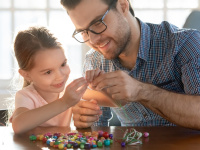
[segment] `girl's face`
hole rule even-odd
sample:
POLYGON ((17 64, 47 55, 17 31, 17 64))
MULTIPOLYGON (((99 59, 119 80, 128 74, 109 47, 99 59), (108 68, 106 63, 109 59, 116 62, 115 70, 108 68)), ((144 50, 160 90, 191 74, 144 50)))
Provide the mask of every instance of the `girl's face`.
POLYGON ((67 60, 62 49, 49 49, 45 50, 44 50, 37 53, 34 58, 34 67, 29 71, 28 72, 30 79, 34 86, 36 90, 40 93, 59 93, 63 91, 67 80, 69 76, 70 72, 70 69, 67 63, 67 60))

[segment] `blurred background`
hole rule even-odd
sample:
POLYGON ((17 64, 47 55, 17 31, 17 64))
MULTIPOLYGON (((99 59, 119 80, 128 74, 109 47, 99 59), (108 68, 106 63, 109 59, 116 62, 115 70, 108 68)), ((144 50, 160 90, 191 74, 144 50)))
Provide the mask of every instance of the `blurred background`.
MULTIPOLYGON (((60 4, 60 0, 0 0, 0 110, 4 110, 8 108, 5 103, 5 98, 10 95, 10 84, 13 77, 16 73, 17 65, 13 56, 12 42, 16 32, 17 31, 25 26, 35 25, 39 25, 48 26, 52 32, 56 35, 63 45, 71 70, 70 80, 82 76, 82 67, 85 55, 89 48, 85 44, 80 44, 74 40, 71 36, 75 28, 71 22, 67 14, 60 4)), ((159 23, 164 20, 168 21, 173 24, 181 28, 184 24, 189 14, 194 10, 200 10, 200 0, 131 0, 131 3, 134 9, 136 17, 140 18, 144 22, 159 23)))

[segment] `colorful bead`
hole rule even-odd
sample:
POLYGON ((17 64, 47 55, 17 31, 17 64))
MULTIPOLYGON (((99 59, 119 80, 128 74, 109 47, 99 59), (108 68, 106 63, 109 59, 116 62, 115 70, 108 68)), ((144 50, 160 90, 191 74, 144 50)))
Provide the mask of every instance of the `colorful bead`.
POLYGON ((112 139, 113 139, 113 134, 109 134, 109 138, 112 139))
POLYGON ((125 147, 125 142, 121 142, 121 147, 125 147))
POLYGON ((38 138, 34 135, 30 135, 32 136, 29 136, 29 139, 32 141, 34 141, 38 138))
POLYGON ((110 143, 113 144, 113 140, 111 138, 110 143))
POLYGON ((103 145, 101 141, 98 141, 97 144, 98 147, 102 147, 103 145))
POLYGON ((104 140, 104 145, 106 146, 110 146, 110 140, 106 140, 108 139, 104 140))
POLYGON ((149 136, 149 133, 148 132, 144 132, 143 135, 145 138, 149 136))
POLYGON ((101 137, 103 136, 103 131, 99 131, 98 134, 99 132, 98 136, 101 137))
POLYGON ((64 144, 62 143, 61 142, 58 146, 59 149, 63 149, 64 148, 64 144))
POLYGON ((51 143, 50 141, 50 146, 53 146, 55 142, 53 140, 51 143))
POLYGON ((85 146, 84 144, 85 149, 90 149, 90 143, 85 143, 85 146))
POLYGON ((104 132, 102 136, 103 136, 106 140, 109 136, 108 132, 104 132))
POLYGON ((99 147, 103 147, 103 145, 108 146, 114 141, 107 137, 111 137, 112 139, 112 134, 108 134, 107 132, 99 131, 93 131, 92 133, 90 132, 85 132, 84 134, 80 133, 65 133, 67 134, 59 133, 53 133, 55 134, 49 133, 43 134, 35 136, 36 135, 30 135, 29 138, 32 141, 41 140, 49 146, 53 147, 54 148, 63 149, 72 148, 76 149, 78 148, 83 149, 87 149, 99 147), (100 139, 102 140, 99 140, 100 139))
POLYGON ((72 144, 67 144, 67 148, 71 148, 72 146, 72 144))
POLYGON ((84 145, 86 144, 81 143, 80 146, 81 149, 84 149, 84 145))
POLYGON ((96 145, 92 145, 93 148, 96 148, 98 146, 96 145))
POLYGON ((76 150, 79 146, 78 143, 74 143, 73 146, 76 150))

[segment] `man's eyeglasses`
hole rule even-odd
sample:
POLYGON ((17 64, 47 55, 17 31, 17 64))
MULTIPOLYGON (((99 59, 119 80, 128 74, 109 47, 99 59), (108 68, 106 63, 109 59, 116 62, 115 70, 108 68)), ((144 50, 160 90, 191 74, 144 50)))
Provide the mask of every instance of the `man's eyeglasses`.
POLYGON ((75 30, 72 36, 74 38, 78 41, 78 42, 83 43, 87 42, 89 40, 89 36, 88 31, 89 31, 95 34, 100 34, 104 32, 107 28, 107 26, 103 20, 108 13, 109 11, 112 7, 114 3, 113 2, 115 1, 113 1, 106 12, 105 13, 102 18, 98 20, 92 24, 90 25, 88 29, 80 30, 82 31, 77 31, 75 30))

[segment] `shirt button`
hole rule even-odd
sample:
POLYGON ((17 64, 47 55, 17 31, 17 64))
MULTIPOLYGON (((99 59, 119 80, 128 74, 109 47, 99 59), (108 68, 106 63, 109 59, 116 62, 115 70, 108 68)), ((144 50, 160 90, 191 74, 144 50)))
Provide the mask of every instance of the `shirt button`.
POLYGON ((147 116, 146 112, 144 115, 145 119, 147 116))

